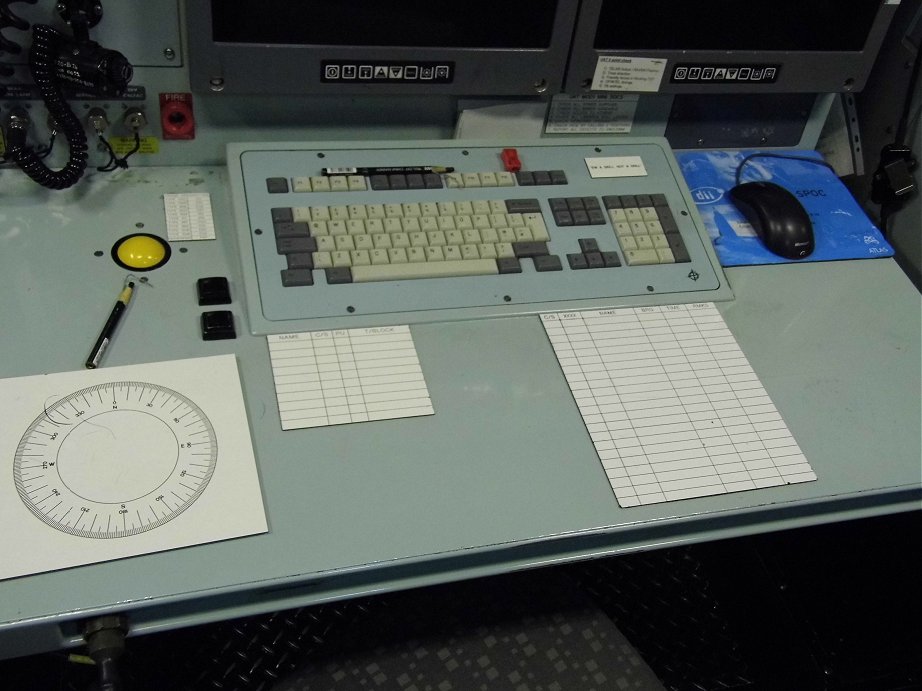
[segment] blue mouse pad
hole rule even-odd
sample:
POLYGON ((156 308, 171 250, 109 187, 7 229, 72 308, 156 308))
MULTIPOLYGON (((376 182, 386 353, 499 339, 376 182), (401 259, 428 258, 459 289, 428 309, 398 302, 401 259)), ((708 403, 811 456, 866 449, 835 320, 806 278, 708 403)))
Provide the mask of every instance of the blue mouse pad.
MULTIPOLYGON (((814 226, 815 250, 808 258, 797 260, 789 260, 769 252, 756 236, 752 227, 729 199, 728 192, 735 184, 736 171, 743 158, 755 151, 689 151, 676 153, 681 169, 711 238, 721 264, 727 266, 884 257, 893 256, 893 250, 844 185, 830 168, 804 161, 761 157, 750 159, 743 168, 741 182, 760 180, 776 182, 796 195, 808 213, 814 226)), ((807 150, 778 150, 765 153, 801 156, 823 160, 818 152, 807 150)))

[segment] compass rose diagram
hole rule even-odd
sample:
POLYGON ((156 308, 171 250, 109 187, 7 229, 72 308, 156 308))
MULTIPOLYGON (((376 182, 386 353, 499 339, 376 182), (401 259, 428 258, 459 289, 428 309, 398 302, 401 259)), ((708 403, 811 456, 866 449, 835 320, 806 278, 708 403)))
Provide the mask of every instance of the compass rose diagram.
POLYGON ((156 529, 185 512, 205 490, 216 468, 218 443, 211 423, 201 409, 183 394, 159 385, 135 381, 118 381, 84 388, 48 404, 24 433, 15 453, 13 470, 15 486, 22 501, 32 514, 53 528, 75 536, 104 539, 128 537, 156 529))

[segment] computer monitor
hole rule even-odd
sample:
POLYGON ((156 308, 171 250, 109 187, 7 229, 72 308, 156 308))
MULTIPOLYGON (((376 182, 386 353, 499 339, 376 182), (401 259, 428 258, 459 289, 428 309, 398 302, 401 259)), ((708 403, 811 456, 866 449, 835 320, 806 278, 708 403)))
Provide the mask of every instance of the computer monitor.
POLYGON ((466 0, 452 3, 427 0, 384 1, 380 0, 263 0, 258 3, 242 3, 223 0, 187 0, 191 84, 194 91, 239 94, 402 94, 503 95, 530 96, 560 92, 578 4, 577 0, 466 0))
POLYGON ((582 0, 565 85, 569 93, 617 91, 677 93, 825 93, 858 91, 863 87, 898 3, 891 0, 762 0, 708 0, 701 2, 676 2, 672 0, 582 0))

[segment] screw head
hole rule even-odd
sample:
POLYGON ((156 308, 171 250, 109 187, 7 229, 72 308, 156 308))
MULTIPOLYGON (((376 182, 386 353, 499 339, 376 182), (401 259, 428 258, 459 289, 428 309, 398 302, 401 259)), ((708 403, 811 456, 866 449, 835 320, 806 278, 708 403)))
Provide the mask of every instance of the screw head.
POLYGON ((164 57, 168 60, 174 60, 176 56, 174 49, 168 47, 163 50, 164 57))

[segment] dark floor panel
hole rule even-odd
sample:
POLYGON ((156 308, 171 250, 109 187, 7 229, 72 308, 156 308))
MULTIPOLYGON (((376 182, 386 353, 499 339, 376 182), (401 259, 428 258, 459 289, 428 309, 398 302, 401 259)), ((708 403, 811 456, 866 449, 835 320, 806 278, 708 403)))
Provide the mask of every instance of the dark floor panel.
MULTIPOLYGON (((604 613, 638 651, 667 688, 682 691, 900 691, 922 688, 922 550, 922 511, 906 514, 612 558, 531 572, 264 615, 173 632, 129 639, 121 669, 131 691, 175 689, 266 690, 299 669, 372 660, 375 649, 391 653, 419 637, 451 636, 451 630, 491 627, 518 617, 580 618, 587 602, 604 613)), ((93 667, 71 663, 63 653, 0 662, 0 689, 86 691, 94 677, 93 667)), ((497 681, 490 689, 516 688, 497 681)))

